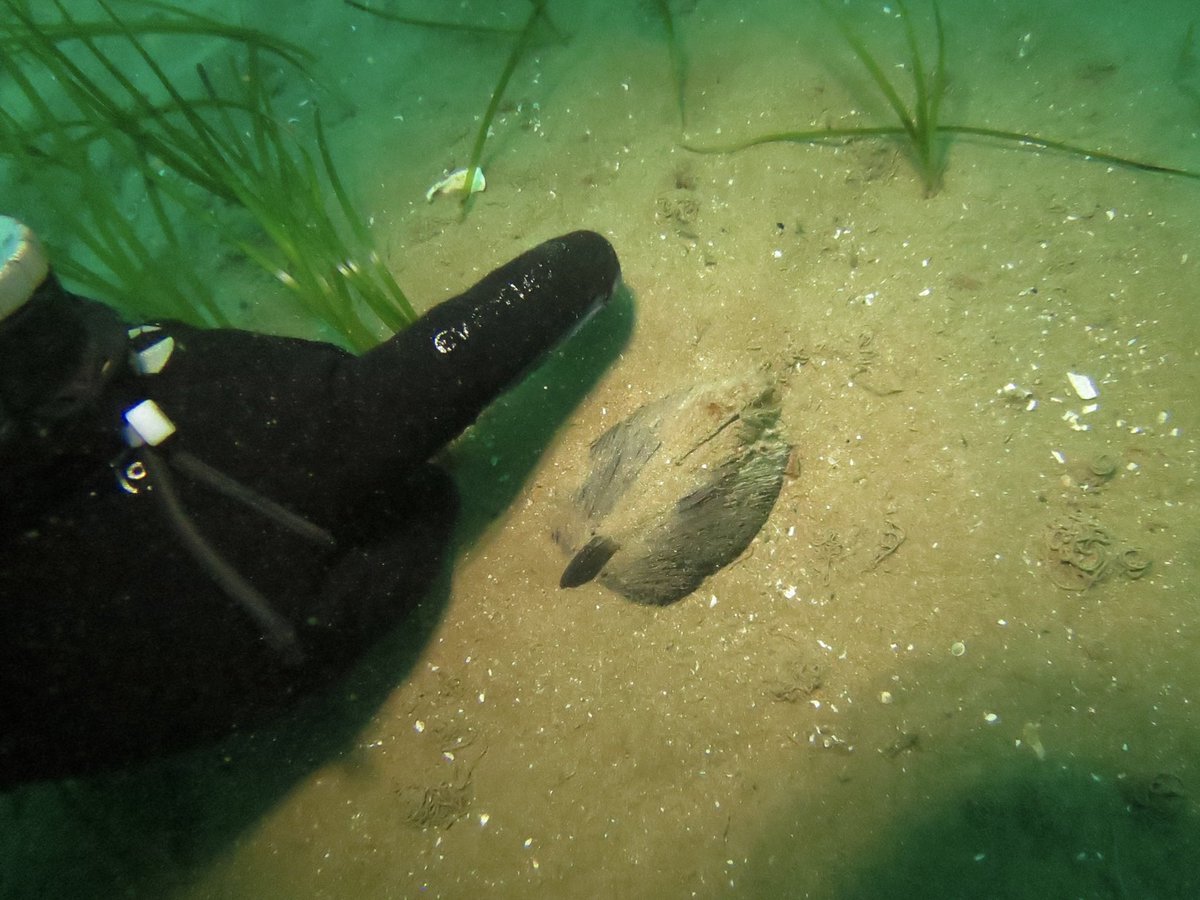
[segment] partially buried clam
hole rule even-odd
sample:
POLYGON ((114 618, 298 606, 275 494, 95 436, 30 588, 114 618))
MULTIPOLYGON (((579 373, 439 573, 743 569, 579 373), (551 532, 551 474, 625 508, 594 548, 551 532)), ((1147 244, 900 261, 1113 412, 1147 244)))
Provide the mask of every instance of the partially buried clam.
POLYGON ((598 579, 603 585, 638 603, 666 605, 687 596, 709 576, 738 557, 764 525, 781 489, 791 448, 780 431, 779 395, 774 382, 759 375, 693 388, 642 406, 598 437, 589 448, 590 471, 563 511, 554 538, 570 557, 559 585, 568 589, 598 579))

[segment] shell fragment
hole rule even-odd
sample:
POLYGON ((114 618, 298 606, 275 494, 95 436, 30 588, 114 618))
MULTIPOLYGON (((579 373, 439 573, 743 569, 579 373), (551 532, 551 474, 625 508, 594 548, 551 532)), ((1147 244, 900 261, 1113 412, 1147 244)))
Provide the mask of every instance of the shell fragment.
MULTIPOLYGON (((427 202, 432 202, 437 194, 466 192, 468 168, 460 168, 451 172, 429 188, 425 194, 427 202)), ((472 194, 486 189, 486 180, 481 168, 476 166, 469 193, 472 194)))
POLYGON ((1086 375, 1072 372, 1068 372, 1067 377, 1074 391, 1081 400, 1092 400, 1098 397, 1099 393, 1092 379, 1086 375))

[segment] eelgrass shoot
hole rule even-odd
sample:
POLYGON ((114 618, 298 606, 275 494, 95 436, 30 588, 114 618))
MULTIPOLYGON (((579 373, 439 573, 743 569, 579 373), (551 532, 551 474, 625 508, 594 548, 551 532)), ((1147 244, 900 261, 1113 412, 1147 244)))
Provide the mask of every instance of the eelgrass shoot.
POLYGON ((546 0, 529 0, 531 9, 523 27, 515 39, 504 67, 495 86, 477 132, 467 165, 461 202, 461 207, 464 217, 469 209, 473 194, 472 188, 478 174, 484 148, 492 123, 511 78, 533 39, 537 26, 545 15, 546 0))
MULTIPOLYGON (((275 55, 298 70, 303 70, 313 59, 312 54, 304 48, 263 31, 233 25, 157 0, 133 0, 137 5, 158 11, 158 15, 145 15, 132 24, 139 36, 160 35, 187 36, 201 38, 219 38, 249 46, 254 46, 267 53, 275 55)), ((20 51, 26 43, 25 22, 0 22, 0 49, 7 53, 20 51)), ((78 24, 39 20, 38 25, 43 35, 54 42, 78 37, 78 24)), ((93 38, 124 35, 125 27, 120 22, 98 20, 87 22, 88 35, 93 38)), ((31 13, 31 4, 27 0, 16 4, 27 13, 31 13)), ((5 2, 10 9, 13 4, 5 2)))
POLYGON ((548 31, 556 41, 564 40, 545 11, 547 0, 529 0, 530 8, 527 18, 519 29, 481 24, 437 21, 391 13, 354 0, 344 0, 345 5, 397 23, 431 29, 497 34, 512 38, 512 44, 504 66, 494 86, 470 151, 461 193, 461 208, 464 216, 468 212, 478 178, 484 147, 512 76, 542 29, 548 31))
POLYGON ((49 246, 58 274, 90 296, 107 299, 135 316, 180 318, 200 324, 229 325, 228 318, 190 267, 176 264, 182 250, 177 231, 151 181, 147 181, 147 198, 162 221, 159 230, 164 246, 151 246, 131 221, 114 189, 110 174, 93 158, 91 141, 77 139, 75 129, 50 110, 45 98, 7 54, 0 54, 0 63, 32 108, 19 122, 6 106, 0 106, 0 157, 7 161, 10 180, 34 193, 29 209, 21 210, 18 198, 11 193, 6 199, 7 210, 38 226, 44 242, 49 246), (66 235, 74 237, 83 247, 66 253, 66 235))
POLYGON ((685 148, 702 153, 729 153, 769 143, 821 144, 881 139, 900 139, 917 171, 927 197, 935 196, 941 189, 946 168, 950 138, 958 135, 978 138, 1012 148, 1047 150, 1119 167, 1200 181, 1200 172, 1137 160, 1027 133, 967 125, 943 123, 940 118, 946 87, 945 38, 941 12, 936 0, 931 0, 935 54, 931 67, 923 56, 913 19, 904 0, 894 0, 896 12, 903 26, 909 57, 906 67, 912 77, 911 102, 906 102, 901 87, 889 77, 863 39, 825 0, 820 4, 832 18, 896 118, 896 124, 876 126, 776 132, 725 145, 709 146, 684 142, 685 148))
POLYGON ((687 125, 685 100, 686 94, 686 57, 675 27, 674 16, 670 7, 670 0, 656 0, 656 8, 667 38, 669 59, 671 69, 677 109, 679 116, 681 130, 686 131, 687 125))
POLYGON ((515 35, 521 31, 510 27, 468 22, 445 21, 405 15, 378 8, 355 0, 344 0, 345 5, 385 20, 401 24, 430 29, 474 33, 515 35))
MULTIPOLYGON (((60 219, 79 222, 77 237, 88 247, 101 271, 88 272, 59 256, 59 270, 118 305, 146 316, 172 316, 205 324, 223 324, 229 316, 189 274, 181 225, 198 222, 284 284, 308 314, 323 322, 355 350, 377 344, 381 330, 397 331, 415 319, 416 313, 373 248, 367 227, 355 210, 337 172, 318 113, 314 113, 315 155, 281 125, 267 94, 262 56, 271 55, 302 76, 307 51, 257 31, 234 27, 155 0, 142 0, 154 15, 126 21, 104 0, 95 0, 103 14, 95 19, 76 18, 60 0, 50 2, 58 18, 36 17, 25 0, 0 0, 13 21, 0 30, 0 65, 10 75, 22 101, 19 109, 3 112, 4 136, 0 151, 19 172, 52 171, 47 193, 53 195, 56 179, 84 190, 36 199, 61 209, 60 219), (219 90, 208 72, 198 66, 191 97, 148 51, 141 38, 148 33, 221 39, 246 60, 240 70, 231 59, 231 89, 219 90), (148 241, 117 212, 117 200, 101 187, 113 179, 97 171, 97 158, 140 176, 158 242, 148 241), (247 214, 253 231, 245 234, 238 214, 247 214)), ((17 211, 36 224, 41 210, 17 211)))

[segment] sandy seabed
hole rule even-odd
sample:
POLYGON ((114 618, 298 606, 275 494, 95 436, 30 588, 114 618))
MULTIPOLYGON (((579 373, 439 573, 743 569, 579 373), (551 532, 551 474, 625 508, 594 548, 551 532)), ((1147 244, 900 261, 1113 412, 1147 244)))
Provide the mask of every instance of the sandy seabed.
MULTIPOLYGON (((12 895, 62 884, 68 867, 132 896, 213 897, 1190 897, 1199 891, 1200 624, 1196 438, 1200 404, 1200 184, 1055 155, 953 142, 943 189, 929 199, 902 148, 886 141, 837 146, 774 144, 723 156, 683 150, 666 42, 651 3, 551 3, 549 11, 570 42, 537 46, 516 74, 484 157, 489 186, 463 220, 453 199, 425 203, 424 189, 465 158, 506 48, 497 40, 406 31, 331 3, 316 22, 292 22, 355 106, 330 132, 390 266, 419 307, 434 304, 537 241, 583 226, 605 233, 619 252, 629 293, 599 320, 446 452, 464 493, 464 521, 453 571, 421 610, 422 646, 391 640, 346 684, 289 723, 139 774, 28 792, 4 812, 24 833, 12 895), (758 369, 780 376, 784 427, 802 462, 748 553, 678 605, 637 607, 593 583, 566 593, 556 586, 565 560, 549 533, 586 469, 589 442, 637 406, 683 387, 758 369), (316 757, 305 741, 341 703, 356 721, 316 757), (1089 406, 1068 383, 1068 372, 1090 376, 1100 395, 1089 406), (243 755, 267 774, 256 780, 238 769, 243 755)), ((1154 18, 1117 2, 946 2, 949 121, 1026 131, 1200 170, 1200 69, 1187 0, 1158 3, 1154 18)), ((687 133, 707 143, 780 130, 888 122, 888 112, 828 18, 815 4, 697 2, 672 5, 687 62, 687 133)), ((863 12, 855 20, 887 60, 904 59, 896 20, 863 12)), ((911 0, 924 35, 927 5, 911 0)))

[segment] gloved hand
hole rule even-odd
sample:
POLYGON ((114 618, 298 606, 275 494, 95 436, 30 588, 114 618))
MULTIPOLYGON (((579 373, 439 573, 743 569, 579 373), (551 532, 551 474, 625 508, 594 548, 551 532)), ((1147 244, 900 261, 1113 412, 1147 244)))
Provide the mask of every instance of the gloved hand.
POLYGON ((26 302, 0 301, 0 702, 0 785, 111 767, 197 743, 253 721, 341 673, 380 633, 400 621, 437 573, 457 509, 453 483, 427 460, 475 419, 482 409, 614 293, 621 272, 613 248, 595 232, 576 232, 541 244, 492 273, 469 290, 433 308, 408 329, 360 357, 323 343, 165 321, 132 329, 109 308, 66 292, 46 270, 26 302))

